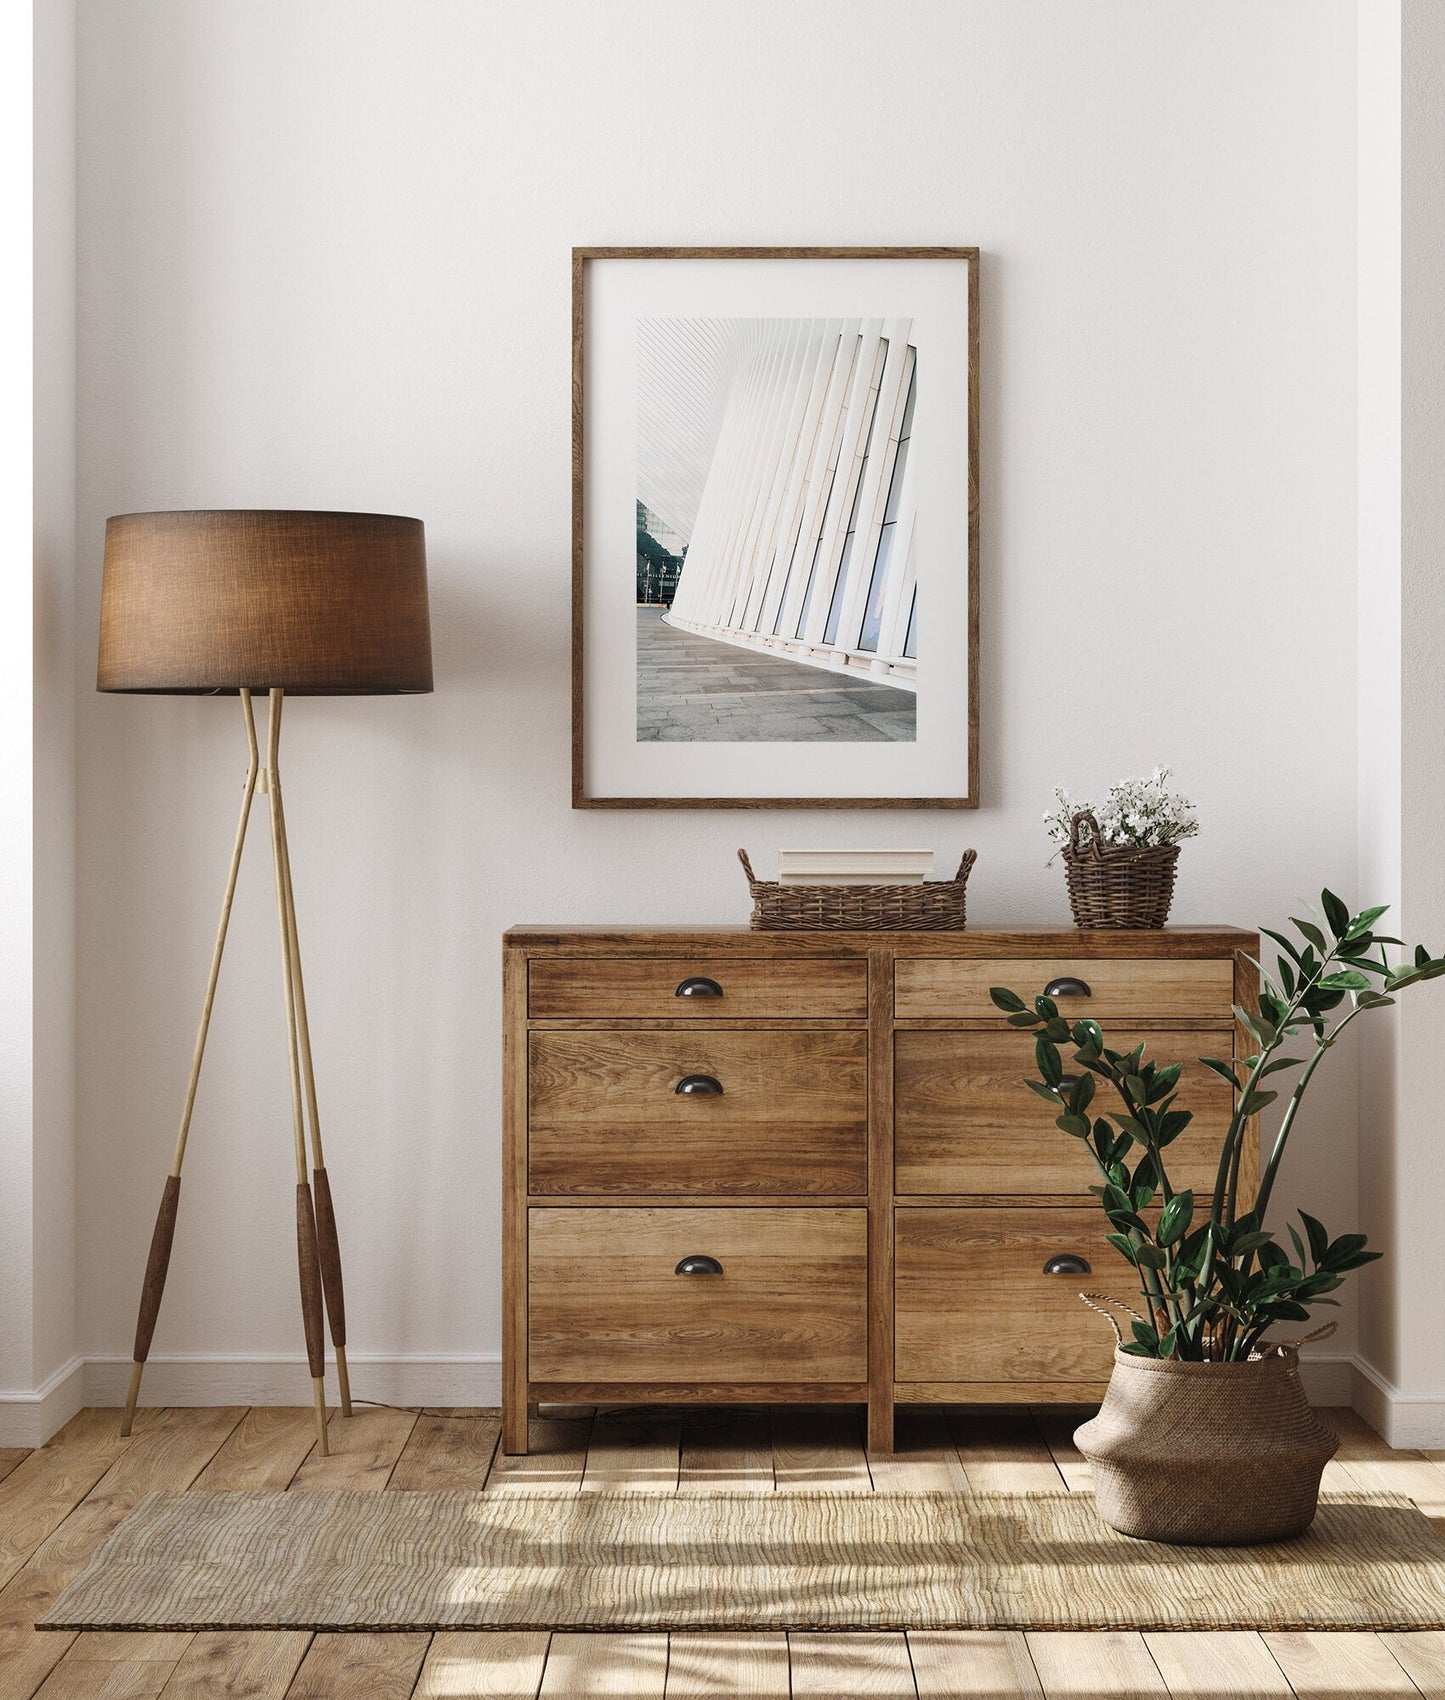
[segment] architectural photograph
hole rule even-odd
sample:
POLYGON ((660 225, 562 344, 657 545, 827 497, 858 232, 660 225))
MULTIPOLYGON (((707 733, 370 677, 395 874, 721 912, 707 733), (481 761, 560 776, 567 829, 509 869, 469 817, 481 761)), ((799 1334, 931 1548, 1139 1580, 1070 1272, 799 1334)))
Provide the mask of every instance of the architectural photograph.
POLYGON ((0 361, 8 549, 0 619, 0 1700, 1445 1700, 1445 1358, 1440 1034, 1445 1020, 1445 0, 706 0, 26 0, 0 10, 0 361))
POLYGON ((913 740, 916 731, 917 637, 916 488, 907 471, 918 367, 908 321, 655 319, 637 323, 638 481, 637 736, 639 740, 788 742, 913 740), (667 595, 652 594, 666 561, 667 595), (672 548, 644 527, 644 513, 672 548))

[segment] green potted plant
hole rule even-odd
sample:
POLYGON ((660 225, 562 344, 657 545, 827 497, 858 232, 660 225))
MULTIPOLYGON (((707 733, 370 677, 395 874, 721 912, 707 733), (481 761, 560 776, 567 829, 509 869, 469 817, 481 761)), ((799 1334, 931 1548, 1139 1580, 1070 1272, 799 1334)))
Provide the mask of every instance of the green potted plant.
POLYGON ((1387 948, 1403 942, 1374 931, 1386 908, 1368 908, 1355 915, 1328 889, 1321 900, 1321 922, 1293 919, 1294 937, 1264 929, 1279 950, 1273 975, 1260 964, 1258 1010, 1235 1007, 1235 1017, 1253 1039, 1253 1053, 1239 1060, 1199 1058, 1234 1089, 1234 1110, 1221 1143, 1212 1195, 1200 1198, 1170 1182, 1168 1149, 1192 1120, 1175 1093, 1182 1066, 1149 1060, 1142 1044, 1127 1052, 1113 1051, 1097 1021, 1066 1021, 1047 995, 1027 1003, 1011 989, 993 988, 991 997, 1011 1025, 1032 1036, 1039 1077, 1025 1083, 1057 1112, 1054 1125, 1084 1146, 1098 1174, 1093 1187, 1109 1223, 1108 1241, 1136 1272, 1141 1303, 1118 1342, 1110 1384, 1100 1414, 1077 1431, 1076 1444, 1093 1465, 1096 1504, 1105 1522, 1127 1534, 1196 1545, 1280 1539, 1303 1531, 1314 1517, 1322 1468, 1339 1443, 1306 1403, 1294 1346, 1269 1336, 1278 1325, 1306 1325, 1352 1270, 1377 1257, 1360 1233, 1333 1237, 1304 1211, 1283 1244, 1267 1221, 1272 1192, 1309 1083, 1345 1028, 1368 1011, 1388 1008, 1404 988, 1445 974, 1445 962, 1421 947, 1392 963, 1387 948), (1293 1083, 1254 1197, 1241 1198, 1242 1157, 1252 1118, 1279 1098, 1284 1082, 1293 1083), (1071 1046, 1076 1078, 1065 1081, 1062 1046, 1071 1046), (1102 1086, 1112 1102, 1102 1113, 1095 1099, 1102 1086))

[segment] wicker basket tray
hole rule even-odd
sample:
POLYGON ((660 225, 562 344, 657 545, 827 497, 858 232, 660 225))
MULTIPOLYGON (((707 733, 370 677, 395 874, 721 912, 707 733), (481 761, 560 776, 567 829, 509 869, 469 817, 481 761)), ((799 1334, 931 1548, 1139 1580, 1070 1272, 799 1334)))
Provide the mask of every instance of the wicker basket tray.
POLYGON ((1178 844, 1145 848, 1104 847, 1096 818, 1086 810, 1072 817, 1069 844, 1062 849, 1069 897, 1076 926, 1082 929, 1156 929, 1164 926, 1171 905, 1179 850, 1178 844), (1080 841, 1080 825, 1088 825, 1091 834, 1087 843, 1080 841))
POLYGON ((964 930, 966 882, 977 855, 973 849, 966 850, 955 878, 911 884, 847 885, 784 884, 756 879, 745 849, 737 852, 749 884, 754 906, 749 924, 756 930, 838 930, 859 931, 964 930))

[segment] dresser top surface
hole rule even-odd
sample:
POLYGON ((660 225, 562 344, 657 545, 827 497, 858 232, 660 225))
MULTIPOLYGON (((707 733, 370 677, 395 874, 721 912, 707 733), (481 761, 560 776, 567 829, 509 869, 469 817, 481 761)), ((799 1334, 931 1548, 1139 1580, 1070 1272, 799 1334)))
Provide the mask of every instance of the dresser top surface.
POLYGON ((1223 957, 1240 950, 1258 951, 1257 933, 1227 925, 1178 926, 1152 930, 1093 930, 1046 924, 969 927, 965 930, 868 932, 835 930, 798 931, 754 930, 744 924, 707 927, 654 925, 633 927, 607 924, 600 925, 514 926, 503 935, 507 947, 537 954, 664 954, 682 949, 706 949, 730 954, 854 956, 881 949, 908 956, 1005 957, 1012 955, 1100 958, 1223 957))

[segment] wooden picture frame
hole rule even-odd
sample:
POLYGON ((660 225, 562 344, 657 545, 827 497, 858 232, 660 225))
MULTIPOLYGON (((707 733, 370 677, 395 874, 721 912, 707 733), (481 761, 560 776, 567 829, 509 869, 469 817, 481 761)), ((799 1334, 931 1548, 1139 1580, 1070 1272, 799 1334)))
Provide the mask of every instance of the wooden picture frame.
POLYGON ((572 250, 572 807, 969 809, 979 805, 979 251, 977 247, 677 248, 589 247, 572 250), (965 538, 960 559, 939 548, 936 564, 916 546, 919 489, 939 520, 934 536, 965 538), (690 529, 686 536, 641 496, 647 478, 690 529), (636 562, 628 562, 626 500, 636 500, 636 562), (908 459, 916 401, 924 442, 908 459), (932 630, 955 642, 961 674, 932 630), (759 767, 781 788, 775 796, 756 783, 759 767), (857 643, 838 640, 839 621, 857 643))

